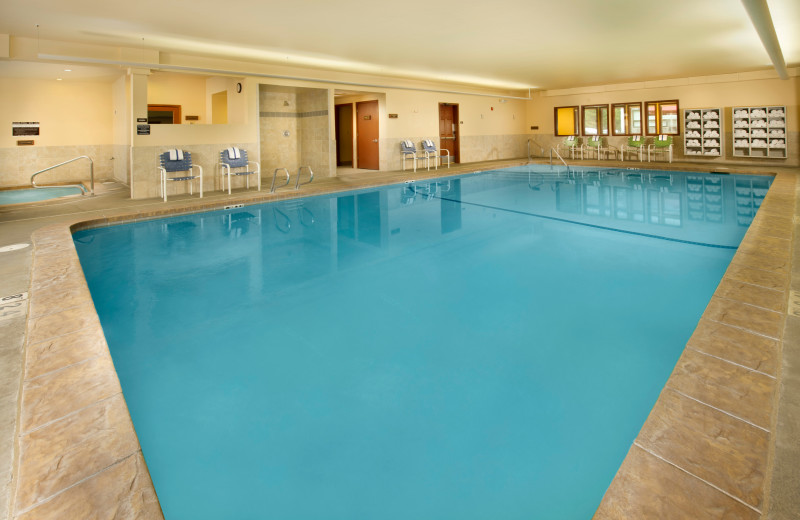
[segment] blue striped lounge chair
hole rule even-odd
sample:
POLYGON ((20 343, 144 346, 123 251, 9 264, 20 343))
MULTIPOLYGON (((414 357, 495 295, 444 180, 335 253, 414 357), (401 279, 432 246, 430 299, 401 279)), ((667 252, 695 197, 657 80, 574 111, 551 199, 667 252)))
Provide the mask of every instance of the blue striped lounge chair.
POLYGON ((227 178, 227 188, 228 194, 231 194, 231 181, 232 177, 245 177, 246 184, 246 188, 249 189, 249 181, 251 175, 255 175, 257 183, 257 190, 260 191, 261 187, 261 182, 260 165, 256 162, 248 162, 247 151, 234 147, 229 147, 220 152, 219 171, 222 183, 222 189, 225 190, 225 181, 227 178))
POLYGON ((199 179, 199 197, 203 198, 203 170, 201 166, 192 164, 191 153, 176 149, 172 149, 160 154, 160 164, 159 169, 161 182, 160 187, 161 195, 166 203, 167 199, 167 182, 173 181, 185 181, 189 183, 189 193, 193 195, 193 185, 195 179, 199 179), (197 173, 195 173, 195 168, 197 168, 197 173))

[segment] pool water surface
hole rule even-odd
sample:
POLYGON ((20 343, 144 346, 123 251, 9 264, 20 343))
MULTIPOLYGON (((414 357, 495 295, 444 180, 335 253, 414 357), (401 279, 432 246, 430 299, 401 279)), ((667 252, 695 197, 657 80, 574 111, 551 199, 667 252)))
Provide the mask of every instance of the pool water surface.
POLYGON ((668 377, 768 188, 770 178, 615 170, 552 171, 547 167, 521 167, 478 174, 81 231, 73 237, 165 518, 383 518, 541 518, 582 519, 591 517, 668 377))

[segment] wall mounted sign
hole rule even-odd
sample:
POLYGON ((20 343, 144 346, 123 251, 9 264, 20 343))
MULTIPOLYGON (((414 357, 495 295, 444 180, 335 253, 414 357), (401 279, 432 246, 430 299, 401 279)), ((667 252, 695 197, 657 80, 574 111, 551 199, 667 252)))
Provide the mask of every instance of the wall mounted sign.
POLYGON ((390 114, 392 113, 388 114, 388 118, 398 118, 398 114, 390 114))
POLYGON ((17 145, 20 146, 29 146, 34 145, 34 140, 17 140, 17 145))
POLYGON ((138 124, 137 127, 137 135, 150 135, 150 125, 148 124, 138 124))
POLYGON ((137 118, 137 123, 147 123, 148 121, 149 120, 145 117, 146 118, 137 118))
POLYGON ((27 136, 40 135, 40 122, 12 122, 12 136, 27 136))

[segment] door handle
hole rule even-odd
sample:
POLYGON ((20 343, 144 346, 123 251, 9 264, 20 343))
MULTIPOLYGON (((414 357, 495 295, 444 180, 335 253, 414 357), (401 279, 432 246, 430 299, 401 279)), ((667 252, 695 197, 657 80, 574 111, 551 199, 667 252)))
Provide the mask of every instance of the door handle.
POLYGON ((372 142, 374 143, 378 143, 378 139, 373 139, 372 142))

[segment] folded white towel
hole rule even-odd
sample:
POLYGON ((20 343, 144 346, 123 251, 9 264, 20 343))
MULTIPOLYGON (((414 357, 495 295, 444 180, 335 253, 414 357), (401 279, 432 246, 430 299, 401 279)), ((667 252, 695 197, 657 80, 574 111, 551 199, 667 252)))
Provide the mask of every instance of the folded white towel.
POLYGON ((182 150, 175 149, 172 149, 168 150, 169 154, 169 160, 172 161, 180 160, 184 160, 184 155, 182 150))
POLYGON ((431 148, 435 147, 434 146, 432 140, 428 139, 424 140, 424 146, 431 148))
POLYGON ((228 155, 229 159, 240 159, 241 155, 240 150, 236 147, 230 147, 226 150, 228 150, 228 155))

